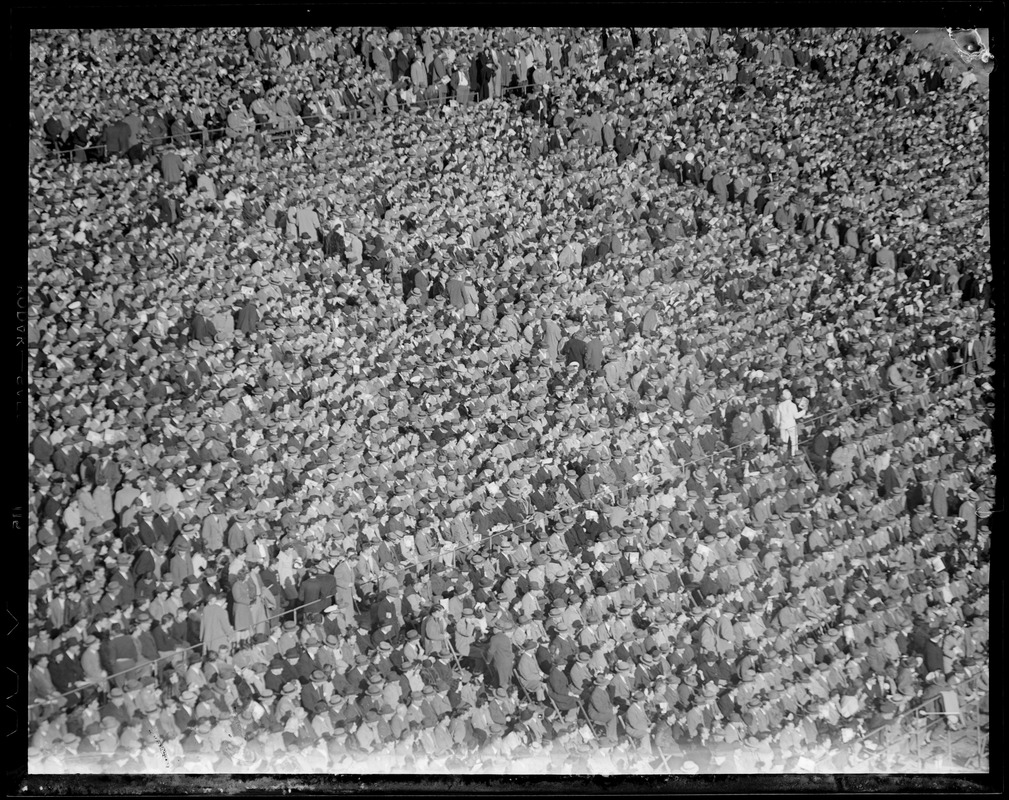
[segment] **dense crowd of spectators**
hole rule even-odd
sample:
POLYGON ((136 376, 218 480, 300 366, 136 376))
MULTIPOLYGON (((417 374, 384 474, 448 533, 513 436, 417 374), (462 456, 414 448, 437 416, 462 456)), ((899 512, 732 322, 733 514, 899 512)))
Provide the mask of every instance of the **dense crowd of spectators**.
POLYGON ((989 531, 993 478, 993 303, 988 235, 988 98, 929 53, 876 30, 211 29, 188 31, 41 31, 33 35, 29 209, 32 375, 30 572, 32 771, 354 771, 381 762, 384 769, 734 772, 901 769, 900 754, 864 746, 865 733, 904 726, 903 710, 964 688, 987 694, 989 531), (802 408, 795 454, 779 437, 784 391, 802 408))

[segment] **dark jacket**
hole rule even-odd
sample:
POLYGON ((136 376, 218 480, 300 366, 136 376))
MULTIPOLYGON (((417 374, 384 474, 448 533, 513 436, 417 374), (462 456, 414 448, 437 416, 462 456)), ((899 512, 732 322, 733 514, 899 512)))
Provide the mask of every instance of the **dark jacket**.
POLYGON ((120 121, 106 127, 103 133, 102 142, 106 147, 109 155, 120 155, 126 153, 130 146, 129 141, 131 134, 130 126, 124 121, 120 121))

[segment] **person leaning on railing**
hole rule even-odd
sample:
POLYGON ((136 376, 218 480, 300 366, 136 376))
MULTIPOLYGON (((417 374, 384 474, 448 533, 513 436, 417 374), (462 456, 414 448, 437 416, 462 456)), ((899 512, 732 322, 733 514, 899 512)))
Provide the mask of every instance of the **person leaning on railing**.
POLYGON ((29 705, 34 707, 43 718, 59 713, 68 704, 68 698, 62 694, 64 688, 56 686, 51 677, 50 664, 50 657, 44 654, 31 657, 28 686, 28 697, 29 705))

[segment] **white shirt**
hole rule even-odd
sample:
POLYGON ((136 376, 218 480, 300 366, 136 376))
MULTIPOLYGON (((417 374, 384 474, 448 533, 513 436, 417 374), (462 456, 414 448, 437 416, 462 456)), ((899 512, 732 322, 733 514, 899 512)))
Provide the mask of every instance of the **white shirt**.
POLYGON ((776 415, 779 428, 784 429, 794 428, 797 424, 797 420, 805 416, 805 411, 800 411, 791 399, 781 400, 776 409, 776 415))

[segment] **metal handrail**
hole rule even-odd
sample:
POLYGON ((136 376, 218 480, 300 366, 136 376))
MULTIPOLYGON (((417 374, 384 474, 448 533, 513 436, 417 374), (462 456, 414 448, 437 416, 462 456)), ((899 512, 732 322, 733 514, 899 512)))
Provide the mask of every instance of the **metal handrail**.
MULTIPOLYGON (((109 675, 100 679, 88 682, 70 690, 49 696, 49 698, 66 697, 76 694, 88 688, 92 688, 124 676, 134 673, 165 661, 171 661, 193 651, 206 648, 205 644, 201 642, 184 648, 179 648, 168 655, 160 656, 156 659, 145 661, 141 664, 109 675)), ((321 600, 314 600, 268 617, 263 621, 270 622, 280 619, 290 614, 294 614, 296 620, 298 611, 318 604, 321 600)), ((41 700, 29 705, 29 709, 52 704, 51 700, 41 700)), ((237 639, 230 642, 233 649, 240 643, 237 639)))
MULTIPOLYGON (((936 698, 929 698, 920 700, 894 716, 887 725, 859 737, 856 741, 864 741, 878 735, 892 726, 919 715, 928 704, 935 702, 936 698)), ((982 670, 977 670, 973 674, 969 674, 967 678, 952 688, 959 696, 962 692, 962 688, 972 687, 980 681, 983 676, 982 670)))
MULTIPOLYGON (((855 739, 856 744, 865 744, 887 737, 888 741, 877 745, 880 749, 873 754, 874 759, 889 753, 903 752, 912 741, 915 759, 924 766, 921 754, 922 737, 940 728, 947 717, 958 717, 966 722, 970 718, 976 731, 977 756, 980 764, 984 756, 982 746, 983 740, 980 729, 980 709, 981 697, 976 697, 968 705, 976 708, 976 719, 968 716, 963 708, 958 712, 948 712, 928 709, 938 707, 941 697, 931 697, 919 701, 896 716, 885 725, 855 739), (908 723, 918 719, 926 719, 924 727, 908 723)), ((964 689, 974 688, 983 676, 983 671, 979 670, 951 689, 960 699, 964 699, 964 689)), ((951 755, 953 729, 948 729, 945 738, 947 750, 951 755)), ((967 730, 968 724, 962 729, 967 730)))

